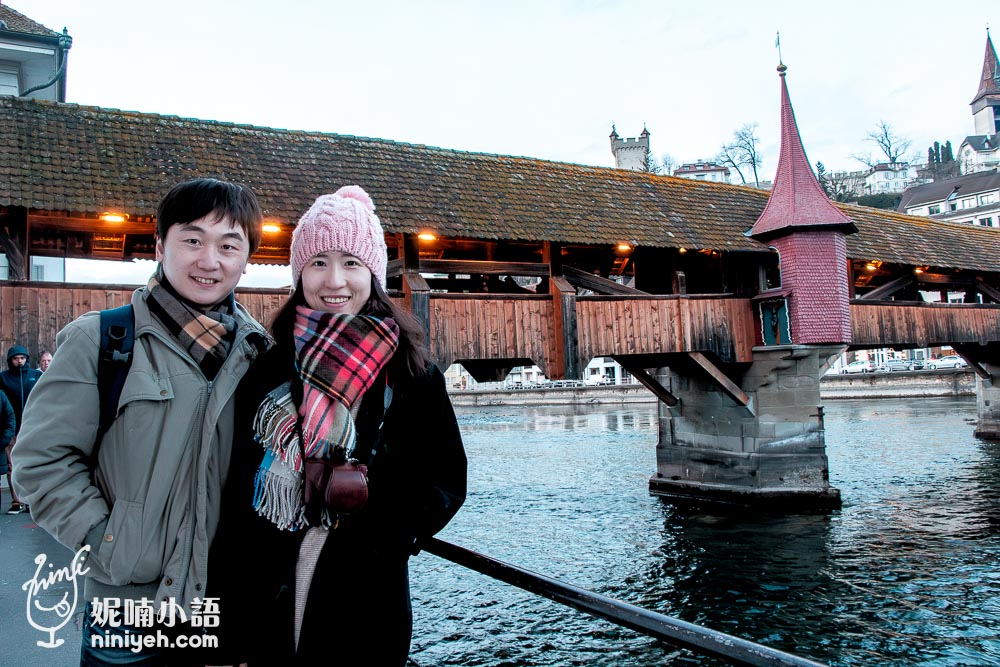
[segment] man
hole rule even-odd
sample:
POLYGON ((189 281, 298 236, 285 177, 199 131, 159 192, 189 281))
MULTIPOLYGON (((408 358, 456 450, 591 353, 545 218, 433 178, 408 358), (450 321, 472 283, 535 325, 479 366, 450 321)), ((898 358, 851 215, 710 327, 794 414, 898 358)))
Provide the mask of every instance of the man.
MULTIPOLYGON (((10 460, 20 427, 23 413, 29 395, 41 375, 40 371, 31 369, 28 363, 29 355, 26 348, 16 344, 8 350, 7 357, 8 370, 0 372, 0 389, 6 396, 13 408, 16 423, 14 435, 4 447, 5 457, 10 460)), ((7 514, 17 514, 28 510, 28 505, 20 500, 12 485, 10 468, 7 467, 8 486, 11 490, 12 502, 7 514)))
POLYGON ((88 547, 85 597, 88 601, 81 659, 83 665, 128 664, 180 664, 184 660, 157 645, 136 655, 128 648, 108 648, 108 635, 158 635, 164 626, 140 628, 113 622, 102 610, 110 601, 126 607, 150 607, 183 621, 198 609, 206 590, 208 551, 219 521, 219 500, 231 453, 235 389, 265 340, 263 330, 234 299, 233 291, 261 237, 262 214, 253 193, 240 186, 211 179, 200 179, 176 185, 160 203, 156 218, 156 255, 159 265, 149 284, 133 293, 135 341, 131 364, 118 404, 117 417, 99 443, 95 443, 101 406, 97 383, 100 326, 98 313, 87 313, 59 332, 53 363, 40 380, 26 414, 14 461, 14 484, 31 505, 35 521, 73 551, 88 547))
POLYGON ((38 370, 42 372, 47 370, 52 359, 52 354, 47 350, 43 350, 39 356, 39 363, 38 370))

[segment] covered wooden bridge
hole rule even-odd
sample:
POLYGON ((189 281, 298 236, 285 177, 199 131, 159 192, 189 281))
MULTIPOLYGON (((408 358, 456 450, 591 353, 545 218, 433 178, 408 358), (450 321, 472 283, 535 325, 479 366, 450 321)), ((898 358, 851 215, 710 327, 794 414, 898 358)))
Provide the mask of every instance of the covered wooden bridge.
MULTIPOLYGON (((804 363, 783 308, 790 301, 788 259, 749 234, 768 203, 769 193, 750 188, 516 157, 471 153, 348 136, 291 131, 4 97, 0 101, 0 245, 10 264, 10 280, 0 283, 0 346, 19 341, 33 350, 54 345, 55 331, 83 311, 120 305, 129 290, 114 286, 66 285, 26 281, 30 255, 114 259, 153 258, 154 207, 177 181, 209 175, 249 185, 259 197, 270 230, 252 262, 287 263, 289 237, 296 221, 316 197, 346 184, 360 184, 372 195, 385 228, 390 256, 390 290, 425 322, 434 359, 441 367, 460 361, 478 378, 502 377, 512 366, 536 362, 551 378, 576 377, 592 356, 613 356, 675 411, 691 377, 703 383, 696 392, 721 396, 742 434, 707 446, 759 459, 759 443, 778 437, 782 428, 758 424, 766 407, 759 391, 791 364, 815 380, 844 346, 863 347, 952 345, 971 360, 988 387, 1000 367, 1000 232, 854 206, 837 205, 858 229, 847 237, 843 270, 850 299, 850 340, 831 340, 804 363), (961 296, 962 304, 928 304, 923 298, 928 291, 961 296)), ((240 296, 262 320, 281 298, 281 290, 247 290, 240 296)), ((660 444, 683 432, 686 417, 677 416, 660 444)), ((794 490, 813 483, 800 479, 777 486, 794 490)), ((661 458, 658 477, 672 468, 661 458)))

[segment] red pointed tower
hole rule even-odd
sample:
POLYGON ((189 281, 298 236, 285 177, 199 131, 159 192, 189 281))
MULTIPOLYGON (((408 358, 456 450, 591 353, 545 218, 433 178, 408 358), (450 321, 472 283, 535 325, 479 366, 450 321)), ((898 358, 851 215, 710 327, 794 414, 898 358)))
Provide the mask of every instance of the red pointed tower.
POLYGON ((1000 132, 1000 64, 988 30, 986 48, 980 85, 976 96, 971 103, 975 124, 976 135, 985 135, 990 136, 1000 132))
POLYGON ((846 247, 846 234, 857 232, 853 222, 829 200, 812 171, 801 142, 785 79, 786 67, 780 63, 778 70, 781 81, 781 151, 773 189, 767 205, 749 234, 778 250, 781 275, 781 295, 787 300, 790 343, 798 344, 849 343, 851 339, 846 247))

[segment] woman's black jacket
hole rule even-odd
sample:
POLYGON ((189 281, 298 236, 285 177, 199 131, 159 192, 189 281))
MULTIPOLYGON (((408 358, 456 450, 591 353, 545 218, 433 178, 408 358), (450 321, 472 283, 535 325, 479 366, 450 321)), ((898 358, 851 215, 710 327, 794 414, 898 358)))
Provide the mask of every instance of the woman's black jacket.
MULTIPOLYGON (((404 665, 408 653, 412 622, 406 564, 419 538, 431 536, 443 528, 463 504, 466 494, 466 458, 458 426, 440 371, 434 366, 420 378, 390 371, 391 404, 384 410, 384 383, 377 382, 364 396, 356 421, 358 428, 357 458, 365 459, 369 450, 369 500, 363 509, 331 531, 318 561, 308 600, 295 663, 404 665)), ((293 616, 295 563, 304 531, 281 531, 253 510, 254 479, 264 451, 253 439, 253 418, 266 393, 288 380, 293 363, 289 355, 273 349, 259 358, 240 384, 237 403, 237 422, 229 475, 224 489, 222 517, 210 558, 209 595, 220 598, 220 664, 286 664, 294 661, 293 616)))

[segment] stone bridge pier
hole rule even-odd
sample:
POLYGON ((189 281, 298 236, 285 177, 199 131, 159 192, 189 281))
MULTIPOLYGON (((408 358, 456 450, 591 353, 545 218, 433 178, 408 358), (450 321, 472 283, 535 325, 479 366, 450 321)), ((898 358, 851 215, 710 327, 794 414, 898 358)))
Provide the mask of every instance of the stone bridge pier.
POLYGON ((753 360, 740 378, 730 378, 744 391, 744 406, 708 375, 680 365, 659 369, 657 379, 679 402, 672 407, 660 402, 657 472, 650 480, 650 493, 667 497, 676 502, 707 502, 771 508, 785 512, 834 509, 841 506, 840 490, 830 487, 823 412, 819 394, 820 378, 832 361, 846 349, 846 345, 784 345, 753 348, 753 360))
POLYGON ((979 367, 986 372, 977 376, 977 386, 978 420, 975 432, 975 436, 983 439, 1000 441, 1000 362, 992 363, 986 362, 979 367))

